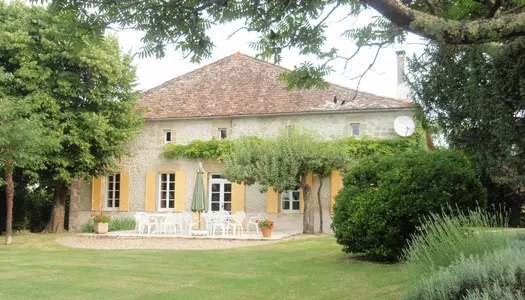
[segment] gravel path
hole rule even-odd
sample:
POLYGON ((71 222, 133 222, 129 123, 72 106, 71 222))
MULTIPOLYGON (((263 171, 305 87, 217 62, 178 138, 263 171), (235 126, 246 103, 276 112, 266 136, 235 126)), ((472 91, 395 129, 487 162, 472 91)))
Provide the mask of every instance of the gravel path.
POLYGON ((74 248, 99 249, 103 250, 120 249, 159 249, 182 250, 201 250, 222 249, 243 247, 252 246, 266 245, 286 240, 304 238, 309 238, 321 236, 322 235, 298 235, 279 240, 259 241, 261 240, 232 240, 210 239, 167 238, 151 238, 129 237, 96 237, 75 235, 59 238, 55 241, 64 246, 74 248))
POLYGON ((102 249, 102 250, 119 249, 160 249, 183 250, 199 250, 222 249, 271 244, 277 241, 258 241, 240 240, 196 239, 174 238, 158 238, 108 237, 69 236, 57 239, 58 243, 64 246, 75 248, 102 249))

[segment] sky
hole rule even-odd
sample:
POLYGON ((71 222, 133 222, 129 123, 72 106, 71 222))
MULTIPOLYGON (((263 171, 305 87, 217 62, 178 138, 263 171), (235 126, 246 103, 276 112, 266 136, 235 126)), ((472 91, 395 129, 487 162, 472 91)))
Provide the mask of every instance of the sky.
MULTIPOLYGON (((213 26, 209 34, 215 46, 211 58, 205 59, 199 64, 190 63, 189 59, 183 59, 183 55, 172 48, 168 48, 166 56, 161 59, 152 58, 140 59, 135 55, 134 63, 137 67, 138 87, 143 90, 147 90, 173 78, 184 74, 235 53, 240 52, 254 57, 258 53, 249 47, 249 42, 258 40, 258 34, 253 32, 249 33, 243 30, 228 38, 234 31, 243 26, 243 21, 233 23, 213 26)), ((415 36, 410 36, 407 44, 383 49, 373 67, 361 81, 360 90, 384 96, 395 97, 397 84, 396 57, 395 51, 405 50, 408 57, 421 52, 422 46, 419 38, 415 36)), ((349 56, 357 49, 351 40, 341 37, 341 33, 348 28, 365 25, 377 14, 373 11, 369 11, 362 14, 357 18, 349 18, 341 21, 347 14, 347 10, 337 10, 328 20, 326 49, 335 47, 341 50, 340 55, 349 56)), ((335 71, 326 78, 329 82, 353 88, 357 86, 357 81, 350 78, 362 73, 372 61, 375 54, 375 48, 372 49, 363 49, 360 54, 349 63, 345 72, 344 69, 344 60, 336 60, 331 64, 335 71)), ((140 52, 142 33, 130 30, 116 31, 122 51, 140 52)), ((316 62, 315 57, 300 56, 295 49, 285 49, 283 53, 280 65, 290 69, 306 61, 316 62)))

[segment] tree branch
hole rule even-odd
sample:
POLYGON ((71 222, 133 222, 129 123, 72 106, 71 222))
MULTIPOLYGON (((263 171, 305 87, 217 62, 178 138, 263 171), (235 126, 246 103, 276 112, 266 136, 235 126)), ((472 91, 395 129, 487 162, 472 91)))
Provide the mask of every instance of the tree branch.
POLYGON ((388 45, 388 43, 384 43, 384 44, 378 46, 374 57, 372 62, 369 65, 365 71, 361 74, 350 79, 350 80, 354 80, 358 78, 359 78, 358 83, 356 87, 356 91, 354 95, 351 100, 355 100, 358 94, 360 85, 363 78, 374 65, 376 61, 381 50, 382 48, 383 50, 384 45, 388 45))
POLYGON ((398 26, 408 31, 423 37, 433 40, 441 41, 450 44, 477 44, 503 40, 519 36, 525 36, 525 13, 513 14, 487 19, 483 19, 465 22, 446 19, 406 7, 396 0, 360 0, 360 2, 373 8, 389 20, 398 26))
MULTIPOLYGON (((487 17, 489 18, 493 18, 500 7, 502 5, 503 1, 504 0, 495 0, 494 4, 489 9, 489 13, 487 17)), ((484 0, 486 1, 490 3, 490 0, 484 0)))

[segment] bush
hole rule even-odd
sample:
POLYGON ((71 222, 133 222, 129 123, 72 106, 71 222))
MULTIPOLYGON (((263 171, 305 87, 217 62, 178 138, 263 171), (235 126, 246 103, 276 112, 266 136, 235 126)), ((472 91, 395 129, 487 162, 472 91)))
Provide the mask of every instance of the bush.
MULTIPOLYGON (((118 218, 120 219, 115 219, 109 222, 108 225, 108 231, 133 230, 134 230, 136 225, 135 219, 131 218, 118 218)), ((82 227, 82 232, 87 233, 93 233, 94 231, 94 222, 93 218, 90 218, 82 227)))
POLYGON ((441 211, 443 207, 451 206, 461 211, 473 210, 479 205, 484 206, 486 202, 486 194, 469 161, 463 154, 453 151, 439 151, 429 152, 419 151, 391 156, 375 155, 362 160, 346 174, 342 191, 337 195, 332 226, 338 243, 343 245, 343 251, 350 253, 363 253, 375 259, 397 260, 410 237, 421 223, 421 218, 441 211))
POLYGON ((428 276, 421 278, 410 292, 403 299, 408 300, 417 299, 434 300, 462 299, 475 300, 524 299, 525 291, 525 243, 521 241, 516 241, 506 247, 480 255, 474 255, 469 257, 461 256, 458 260, 448 267, 439 269, 428 276))
POLYGON ((428 275, 435 271, 441 267, 446 267, 458 260, 461 256, 468 257, 474 255, 479 255, 508 246, 511 239, 509 235, 505 232, 488 230, 489 227, 506 226, 506 222, 500 223, 502 219, 507 219, 499 214, 493 215, 481 210, 472 211, 467 214, 460 214, 454 218, 446 214, 433 214, 429 217, 424 219, 424 223, 413 237, 407 248, 403 250, 403 260, 405 264, 405 270, 411 280, 415 280, 428 275))
POLYGON ((130 230, 134 230, 136 225, 135 219, 131 218, 119 218, 111 221, 108 226, 108 230, 111 231, 130 230))
POLYGON ((87 233, 93 233, 94 231, 94 222, 92 218, 90 218, 82 227, 82 232, 87 233))

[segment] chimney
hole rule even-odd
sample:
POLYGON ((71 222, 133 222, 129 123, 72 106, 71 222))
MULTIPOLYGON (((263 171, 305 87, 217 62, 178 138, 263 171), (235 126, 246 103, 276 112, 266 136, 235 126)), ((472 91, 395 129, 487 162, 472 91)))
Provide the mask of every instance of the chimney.
POLYGON ((405 81, 406 78, 405 73, 405 60, 406 52, 403 50, 399 50, 401 51, 396 51, 397 59, 397 82, 396 95, 396 99, 401 100, 409 101, 410 91, 405 81))

